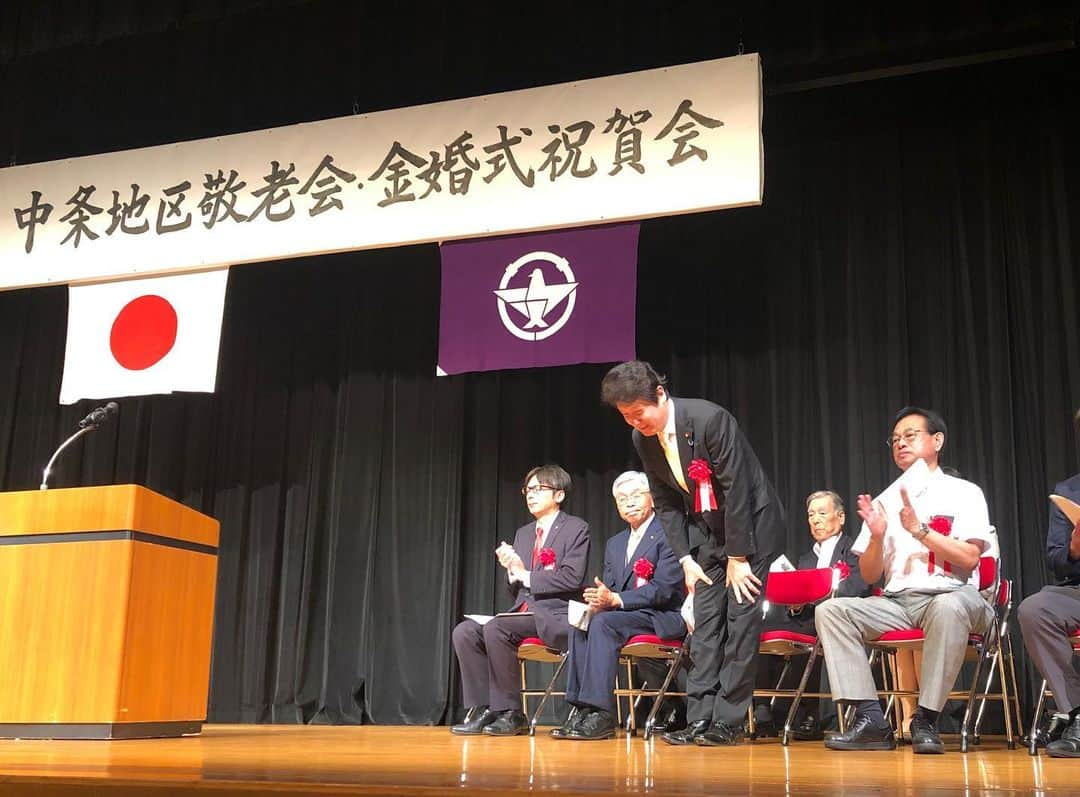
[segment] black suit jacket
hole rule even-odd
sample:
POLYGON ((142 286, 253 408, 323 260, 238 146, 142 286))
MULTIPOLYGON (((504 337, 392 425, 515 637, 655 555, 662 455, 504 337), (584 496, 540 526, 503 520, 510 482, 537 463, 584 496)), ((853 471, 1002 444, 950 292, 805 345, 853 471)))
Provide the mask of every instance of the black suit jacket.
POLYGON ((618 593, 623 603, 622 611, 637 610, 650 617, 656 635, 664 639, 682 639, 687 630, 680 613, 681 606, 685 598, 685 589, 682 569, 667 543, 662 527, 655 513, 630 559, 626 563, 626 551, 630 536, 630 528, 625 529, 609 540, 605 548, 603 582, 613 591, 618 593), (637 577, 633 566, 642 557, 652 563, 654 571, 649 581, 641 587, 635 587, 637 577))
MULTIPOLYGON (((1070 561, 1068 552, 1073 526, 1061 510, 1051 503, 1050 517, 1047 538, 1047 562, 1055 578, 1062 584, 1080 585, 1080 562, 1070 561)), ((1080 503, 1080 473, 1060 483, 1055 486, 1054 493, 1080 503)))
POLYGON ((672 473, 657 436, 645 437, 635 429, 633 441, 649 478, 657 514, 665 530, 670 547, 678 560, 710 539, 720 555, 746 556, 752 559, 773 558, 782 550, 784 535, 784 508, 734 417, 725 409, 709 401, 674 397, 675 427, 681 464, 687 486, 693 491, 695 484, 686 472, 694 459, 704 459, 710 467, 712 485, 718 506, 717 511, 694 512, 694 495, 683 490, 672 473))
MULTIPOLYGON (((583 519, 560 511, 553 522, 543 546, 553 550, 556 562, 548 569, 538 562, 531 570, 529 589, 518 582, 508 584, 515 600, 511 611, 516 611, 527 601, 529 611, 533 612, 539 636, 549 645, 562 649, 568 648, 568 601, 571 597, 580 601, 585 583, 589 553, 590 540, 587 523, 583 519)), ((535 542, 536 521, 516 530, 513 548, 526 566, 530 566, 535 542)))

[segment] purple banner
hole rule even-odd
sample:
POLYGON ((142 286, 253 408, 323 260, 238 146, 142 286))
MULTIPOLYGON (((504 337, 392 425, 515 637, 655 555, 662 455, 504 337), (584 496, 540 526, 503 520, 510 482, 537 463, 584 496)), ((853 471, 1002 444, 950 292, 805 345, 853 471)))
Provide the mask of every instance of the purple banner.
POLYGON ((589 362, 612 362, 634 359, 637 255, 639 227, 638 222, 581 229, 445 243, 441 246, 442 282, 438 373, 444 375, 491 370, 553 366, 589 362))

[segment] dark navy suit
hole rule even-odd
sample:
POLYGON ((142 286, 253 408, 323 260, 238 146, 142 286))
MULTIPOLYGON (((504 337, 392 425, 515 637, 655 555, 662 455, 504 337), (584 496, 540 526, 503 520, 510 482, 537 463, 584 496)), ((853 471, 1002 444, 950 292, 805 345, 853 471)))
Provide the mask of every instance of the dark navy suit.
MULTIPOLYGON (((590 542, 587 523, 582 519, 559 511, 542 545, 555 553, 555 564, 547 568, 538 562, 531 566, 530 589, 517 582, 509 585, 514 601, 511 611, 520 612, 524 608, 532 614, 496 617, 483 626, 470 619, 463 620, 453 631, 453 642, 462 674, 463 699, 467 707, 486 705, 493 711, 520 710, 520 685, 517 661, 517 647, 523 639, 537 635, 550 646, 565 650, 567 646, 567 607, 569 598, 581 598, 587 566, 590 542)), ((536 521, 517 529, 513 547, 525 565, 530 567, 536 536, 536 521)), ((505 572, 500 571, 500 578, 506 579, 505 572)))
POLYGON ((587 633, 570 627, 567 693, 566 702, 591 706, 615 713, 615 699, 612 692, 618 667, 618 652, 628 639, 639 634, 654 634, 664 639, 682 639, 687 631, 679 611, 685 596, 682 569, 669 546, 658 518, 654 515, 628 562, 626 556, 630 533, 629 527, 613 537, 605 547, 603 582, 622 599, 623 608, 600 611, 592 616, 587 633), (653 564, 654 572, 646 584, 636 588, 635 562, 643 558, 653 564))

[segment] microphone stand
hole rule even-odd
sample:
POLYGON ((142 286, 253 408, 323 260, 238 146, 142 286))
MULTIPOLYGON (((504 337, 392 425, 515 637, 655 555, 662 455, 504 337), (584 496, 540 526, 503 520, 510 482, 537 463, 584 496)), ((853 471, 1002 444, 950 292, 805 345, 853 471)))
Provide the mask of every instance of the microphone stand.
POLYGON ((99 427, 94 424, 90 424, 80 429, 64 441, 56 450, 48 462, 44 469, 41 483, 39 489, 44 491, 48 489, 48 480, 55 462, 61 453, 65 449, 78 438, 87 433, 95 430, 99 427))

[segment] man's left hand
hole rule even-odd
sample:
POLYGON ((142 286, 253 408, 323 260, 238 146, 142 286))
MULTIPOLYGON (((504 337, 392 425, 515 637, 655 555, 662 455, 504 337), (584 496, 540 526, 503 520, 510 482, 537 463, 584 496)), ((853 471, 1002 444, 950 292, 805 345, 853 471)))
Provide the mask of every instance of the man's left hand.
POLYGON ((901 484, 900 489, 900 494, 903 505, 899 514, 902 526, 910 533, 914 535, 920 532, 921 528, 921 523, 911 503, 910 498, 905 486, 901 484))
POLYGON ((743 604, 743 597, 750 603, 754 603, 756 596, 760 594, 761 581, 753 572, 751 567, 745 557, 729 557, 726 570, 727 582, 739 604, 743 604))
POLYGON ((595 587, 586 588, 584 591, 584 600, 593 610, 601 611, 621 608, 621 600, 617 594, 612 592, 599 578, 594 578, 595 587))

